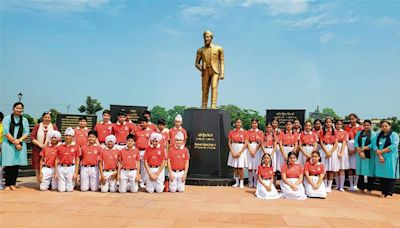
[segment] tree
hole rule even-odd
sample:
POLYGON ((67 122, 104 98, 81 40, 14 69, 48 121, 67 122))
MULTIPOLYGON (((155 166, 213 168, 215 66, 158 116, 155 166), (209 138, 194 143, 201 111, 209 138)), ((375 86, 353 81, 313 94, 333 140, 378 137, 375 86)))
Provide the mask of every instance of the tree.
POLYGON ((158 106, 154 106, 151 110, 151 122, 155 123, 156 124, 159 119, 165 119, 167 122, 168 117, 168 113, 167 111, 164 107, 158 106))
POLYGON ((184 110, 187 108, 184 106, 174 106, 173 108, 167 111, 168 116, 167 119, 167 124, 168 128, 170 128, 174 126, 174 123, 176 115, 180 114, 183 118, 184 114, 184 110))
POLYGON ((35 124, 35 119, 31 116, 28 114, 23 114, 21 115, 27 119, 29 124, 35 124))
POLYGON ((250 129, 251 127, 251 121, 254 117, 255 118, 259 120, 259 127, 261 130, 265 130, 265 123, 266 119, 265 116, 261 116, 257 111, 249 109, 245 109, 243 110, 237 106, 235 105, 229 104, 231 105, 221 105, 220 108, 224 110, 229 111, 231 114, 231 120, 232 126, 233 126, 236 119, 239 118, 242 120, 242 124, 244 129, 250 129))
POLYGON ((51 122, 54 123, 56 122, 57 115, 62 113, 59 112, 59 111, 53 108, 49 110, 51 113, 51 122))
POLYGON ((80 113, 84 113, 84 112, 89 115, 96 115, 97 112, 103 109, 100 102, 96 99, 92 98, 91 96, 87 96, 86 101, 86 107, 85 105, 81 105, 78 109, 78 110, 80 113))
POLYGON ((322 110, 322 114, 328 115, 329 116, 335 119, 336 120, 338 120, 342 118, 338 115, 336 113, 332 108, 325 108, 322 110))

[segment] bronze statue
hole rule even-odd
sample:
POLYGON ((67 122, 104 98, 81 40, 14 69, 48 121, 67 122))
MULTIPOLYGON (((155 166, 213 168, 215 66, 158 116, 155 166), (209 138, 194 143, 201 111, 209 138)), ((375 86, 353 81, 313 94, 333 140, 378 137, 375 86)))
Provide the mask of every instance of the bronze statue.
POLYGON ((203 34, 204 42, 205 45, 197 50, 195 65, 198 70, 201 71, 202 83, 202 104, 201 108, 203 109, 207 108, 209 90, 211 85, 211 109, 217 109, 217 105, 218 81, 224 79, 224 53, 223 48, 212 43, 213 33, 209 31, 205 31, 203 34))

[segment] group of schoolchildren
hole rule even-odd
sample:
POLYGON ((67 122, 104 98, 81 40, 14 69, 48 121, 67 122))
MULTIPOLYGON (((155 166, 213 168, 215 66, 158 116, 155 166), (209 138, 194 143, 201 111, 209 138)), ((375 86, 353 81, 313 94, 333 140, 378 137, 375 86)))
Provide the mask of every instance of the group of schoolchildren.
POLYGON ((106 110, 103 113, 103 120, 97 124, 93 130, 87 129, 87 121, 86 117, 81 117, 77 128, 67 128, 64 133, 64 142, 61 142, 61 133, 54 130, 48 133, 48 145, 45 145, 40 154, 41 158, 39 171, 40 189, 44 191, 49 189, 67 192, 73 191, 77 182, 79 182, 81 191, 117 192, 124 193, 128 191, 137 192, 139 188, 143 188, 150 193, 155 192, 159 193, 164 191, 177 192, 185 192, 185 183, 189 165, 189 153, 185 145, 187 134, 182 126, 182 116, 176 115, 174 127, 168 130, 164 119, 160 119, 157 125, 150 122, 151 113, 146 110, 138 125, 129 120, 129 113, 119 112, 116 124, 110 121, 110 111, 106 110), (168 173, 169 180, 167 189, 165 187, 165 173, 168 173))
POLYGON ((318 119, 313 122, 306 121, 303 128, 298 120, 286 121, 284 129, 279 129, 277 119, 265 125, 265 133, 258 128, 259 120, 251 119, 251 130, 242 129, 242 122, 240 118, 235 120, 235 128, 229 132, 229 155, 227 164, 234 169, 235 181, 234 187, 244 188, 244 169, 248 169, 248 186, 256 189, 256 197, 263 199, 273 199, 282 198, 302 200, 308 198, 326 198, 328 193, 332 192, 333 179, 336 185, 335 190, 344 191, 345 175, 347 171, 350 191, 371 192, 373 188, 374 177, 379 177, 380 183, 381 197, 389 198, 393 195, 395 181, 399 178, 399 157, 398 153, 399 135, 391 130, 391 124, 388 120, 380 122, 380 132, 374 132, 371 128, 371 121, 365 120, 361 126, 356 114, 349 114, 350 124, 344 126, 343 120, 338 120, 334 123, 332 117, 326 117, 324 123, 318 119), (278 172, 281 177, 280 185, 281 193, 279 194, 275 187, 278 172))

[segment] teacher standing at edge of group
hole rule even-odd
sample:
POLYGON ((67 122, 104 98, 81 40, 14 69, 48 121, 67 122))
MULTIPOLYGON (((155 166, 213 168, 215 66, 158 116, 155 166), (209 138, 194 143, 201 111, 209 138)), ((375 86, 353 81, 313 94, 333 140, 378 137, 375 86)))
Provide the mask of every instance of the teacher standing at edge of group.
POLYGON ((18 102, 13 105, 13 113, 5 117, 3 121, 3 139, 2 148, 1 165, 5 167, 6 174, 5 177, 6 181, 5 186, 5 190, 16 190, 16 180, 18 176, 19 166, 27 166, 27 146, 25 141, 29 134, 29 124, 27 119, 22 116, 24 105, 20 102, 18 102))
POLYGON ((205 31, 203 34, 204 42, 204 46, 198 49, 196 56, 195 65, 198 70, 201 71, 202 83, 202 104, 201 109, 207 109, 209 89, 211 85, 211 109, 217 109, 218 81, 224 79, 224 53, 223 48, 219 46, 212 43, 213 35, 212 31, 205 31))

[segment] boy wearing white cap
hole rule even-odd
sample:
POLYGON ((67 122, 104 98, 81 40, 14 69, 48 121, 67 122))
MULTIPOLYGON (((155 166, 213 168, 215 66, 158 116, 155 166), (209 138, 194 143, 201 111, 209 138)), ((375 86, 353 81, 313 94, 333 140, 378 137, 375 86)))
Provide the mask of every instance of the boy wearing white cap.
POLYGON ((119 193, 123 193, 127 192, 128 186, 129 183, 129 190, 132 192, 138 192, 138 183, 140 180, 140 157, 139 150, 135 146, 135 137, 132 133, 127 136, 127 147, 120 150, 119 155, 119 193))
POLYGON ((174 140, 177 133, 180 132, 183 134, 184 138, 183 144, 185 145, 186 144, 187 134, 186 130, 182 127, 183 118, 182 117, 179 113, 175 118, 174 127, 169 130, 169 138, 171 141, 170 143, 170 147, 173 147, 175 142, 175 140, 174 140))
POLYGON ((58 191, 61 192, 65 192, 65 191, 69 192, 73 191, 76 182, 79 178, 78 174, 79 170, 79 160, 80 150, 79 146, 75 144, 74 139, 75 131, 70 127, 65 130, 64 136, 65 134, 65 142, 57 147, 57 156, 55 166, 56 168, 56 172, 55 176, 58 181, 58 191))
POLYGON ((147 172, 146 187, 146 192, 152 193, 155 191, 158 193, 162 192, 164 188, 164 182, 165 178, 164 173, 164 169, 166 157, 165 150, 160 144, 160 142, 162 139, 162 135, 158 133, 151 133, 150 140, 151 144, 146 150, 144 156, 145 164, 145 168, 147 172))
POLYGON ((39 171, 40 185, 39 187, 41 191, 45 191, 49 189, 50 185, 52 190, 57 190, 57 182, 55 178, 55 174, 54 169, 55 165, 55 161, 57 157, 57 147, 60 143, 61 137, 61 133, 58 131, 51 131, 48 133, 49 145, 45 145, 45 147, 41 150, 40 154, 41 158, 39 167, 39 171))
POLYGON ((81 169, 80 174, 81 186, 80 184, 81 191, 86 191, 90 190, 96 192, 99 188, 99 166, 98 168, 100 154, 102 150, 101 146, 97 144, 97 131, 88 131, 88 144, 81 147, 81 161, 80 159, 81 169))
POLYGON ((100 173, 101 192, 117 192, 118 167, 118 163, 119 151, 115 146, 116 138, 114 135, 110 135, 105 138, 106 144, 106 148, 103 149, 100 155, 99 169, 100 173))
POLYGON ((168 159, 169 181, 170 179, 169 188, 169 192, 185 192, 185 183, 188 170, 189 166, 189 153, 187 148, 183 145, 184 135, 180 132, 178 132, 175 137, 175 142, 174 147, 171 147, 168 154, 168 159))

